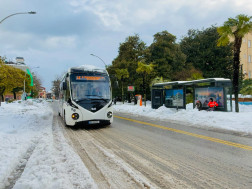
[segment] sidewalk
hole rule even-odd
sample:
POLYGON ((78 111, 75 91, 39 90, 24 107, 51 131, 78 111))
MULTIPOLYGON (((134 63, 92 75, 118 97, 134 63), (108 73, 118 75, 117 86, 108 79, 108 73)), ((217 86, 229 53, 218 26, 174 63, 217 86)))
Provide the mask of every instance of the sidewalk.
POLYGON ((197 109, 193 109, 192 103, 186 105, 187 110, 181 109, 178 110, 170 108, 167 108, 163 106, 157 109, 152 109, 149 100, 146 106, 139 106, 132 104, 134 103, 129 104, 127 103, 123 104, 119 102, 115 105, 113 105, 115 113, 126 113, 133 116, 143 116, 157 120, 166 121, 170 121, 183 123, 188 126, 192 126, 200 128, 213 129, 220 129, 233 131, 242 133, 252 135, 252 115, 251 117, 252 109, 252 105, 240 105, 240 113, 230 112, 216 112, 198 111, 197 109))

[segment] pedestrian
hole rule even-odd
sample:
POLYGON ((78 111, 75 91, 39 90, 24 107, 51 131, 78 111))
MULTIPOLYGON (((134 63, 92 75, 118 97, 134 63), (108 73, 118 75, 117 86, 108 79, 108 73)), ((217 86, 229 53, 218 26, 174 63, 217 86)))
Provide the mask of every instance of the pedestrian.
POLYGON ((197 100, 195 106, 196 104, 196 108, 198 109, 198 111, 202 110, 202 104, 200 100, 197 100))
POLYGON ((209 109, 208 107, 207 111, 214 111, 215 109, 218 105, 218 103, 212 100, 214 99, 212 98, 211 97, 209 102, 208 105, 209 109))

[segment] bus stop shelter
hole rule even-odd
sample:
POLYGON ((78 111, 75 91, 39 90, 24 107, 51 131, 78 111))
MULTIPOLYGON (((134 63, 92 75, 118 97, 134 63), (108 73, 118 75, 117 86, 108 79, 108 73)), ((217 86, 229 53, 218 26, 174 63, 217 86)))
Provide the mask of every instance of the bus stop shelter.
POLYGON ((210 97, 220 105, 215 109, 218 111, 232 111, 232 84, 230 79, 218 78, 208 78, 206 79, 195 80, 189 81, 175 81, 171 82, 157 83, 152 86, 151 99, 152 97, 152 109, 156 109, 163 105, 169 108, 186 109, 186 101, 188 94, 192 94, 193 104, 194 109, 197 101, 201 102, 203 110, 208 108, 208 104, 210 97))

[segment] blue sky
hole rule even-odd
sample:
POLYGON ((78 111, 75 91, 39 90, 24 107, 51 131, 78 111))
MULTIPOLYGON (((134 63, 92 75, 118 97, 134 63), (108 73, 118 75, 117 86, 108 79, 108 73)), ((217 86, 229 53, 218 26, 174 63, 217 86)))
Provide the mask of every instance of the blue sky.
POLYGON ((5 20, 0 26, 0 56, 5 56, 10 60, 15 60, 16 57, 24 57, 26 64, 30 67, 41 67, 33 70, 41 79, 43 85, 47 91, 51 89, 51 82, 57 76, 59 76, 70 67, 87 64, 104 67, 103 63, 97 58, 90 55, 92 53, 100 57, 109 65, 117 55, 119 44, 125 41, 125 38, 131 35, 139 34, 141 39, 148 45, 152 43, 154 34, 161 31, 166 30, 176 36, 179 41, 182 37, 186 35, 189 29, 200 29, 209 27, 212 25, 220 25, 230 17, 234 17, 239 14, 243 14, 252 15, 252 0, 189 0, 179 0, 177 1, 167 0, 66 0, 0 0, 0 20, 13 13, 21 12, 36 11, 37 15, 16 15, 5 20))

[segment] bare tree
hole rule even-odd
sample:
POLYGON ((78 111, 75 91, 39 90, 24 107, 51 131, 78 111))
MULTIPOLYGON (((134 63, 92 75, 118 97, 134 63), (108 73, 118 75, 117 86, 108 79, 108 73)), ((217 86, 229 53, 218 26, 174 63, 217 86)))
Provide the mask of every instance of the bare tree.
POLYGON ((52 88, 51 89, 54 94, 56 99, 60 98, 59 97, 60 89, 60 84, 61 80, 59 76, 56 76, 55 80, 52 81, 52 88))

